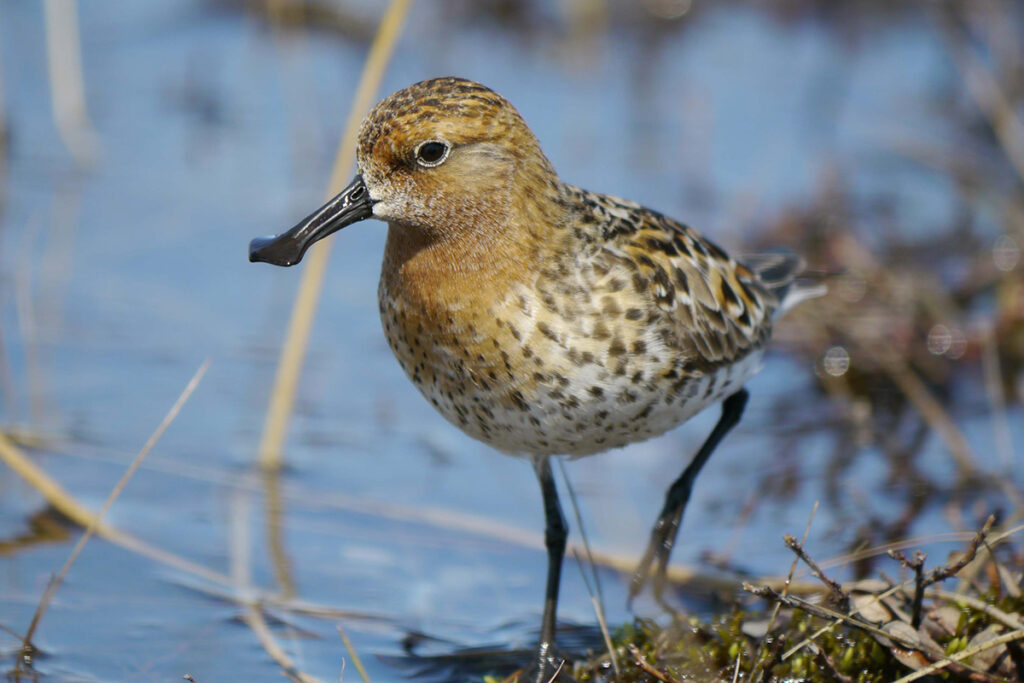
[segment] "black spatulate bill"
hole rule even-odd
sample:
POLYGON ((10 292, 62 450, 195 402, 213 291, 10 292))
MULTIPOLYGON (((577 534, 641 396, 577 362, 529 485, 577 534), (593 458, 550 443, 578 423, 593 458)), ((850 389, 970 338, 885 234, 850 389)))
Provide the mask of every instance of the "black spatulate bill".
POLYGON ((279 266, 291 266, 300 262, 306 251, 311 245, 346 226, 372 216, 372 202, 361 175, 356 175, 352 182, 337 195, 289 230, 277 236, 253 239, 249 246, 249 261, 254 262, 264 262, 279 266))

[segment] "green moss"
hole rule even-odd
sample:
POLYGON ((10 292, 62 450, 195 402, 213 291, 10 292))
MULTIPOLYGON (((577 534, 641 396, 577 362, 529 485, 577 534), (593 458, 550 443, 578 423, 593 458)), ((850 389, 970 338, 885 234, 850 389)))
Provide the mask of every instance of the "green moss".
MULTIPOLYGON (((634 645, 647 662, 679 681, 731 680, 738 658, 741 671, 740 680, 750 680, 756 666, 765 669, 764 681, 802 680, 811 683, 837 681, 834 670, 858 683, 885 683, 910 673, 910 669, 901 663, 868 632, 848 626, 836 627, 813 640, 817 649, 805 647, 788 659, 782 660, 783 653, 828 623, 797 609, 783 610, 769 638, 753 638, 744 634, 744 625, 762 623, 770 618, 770 612, 736 608, 707 622, 691 618, 677 619, 664 626, 650 620, 640 619, 624 625, 613 634, 613 641, 623 674, 618 680, 624 683, 649 683, 654 679, 636 666, 627 648, 634 645), (761 652, 761 664, 754 661, 761 652)), ((963 650, 972 637, 992 624, 992 618, 983 612, 961 605, 961 616, 955 633, 935 638, 948 655, 963 650)), ((579 681, 607 681, 607 653, 598 653, 591 662, 578 666, 576 674, 579 681)), ((994 594, 979 597, 1010 614, 1022 612, 1024 600, 1018 598, 998 597, 994 594)))
MULTIPOLYGON (((871 631, 845 624, 817 633, 834 622, 788 606, 780 610, 770 632, 764 634, 772 613, 772 604, 755 600, 747 593, 737 593, 729 610, 707 619, 677 616, 666 624, 650 619, 637 619, 613 631, 612 640, 621 675, 614 679, 607 650, 597 644, 591 658, 575 662, 571 673, 580 682, 652 683, 656 679, 637 665, 638 656, 672 681, 698 682, 732 680, 739 665, 741 681, 828 683, 844 679, 860 683, 887 683, 912 672, 871 631), (814 635, 813 644, 799 649, 787 659, 782 655, 814 635)), ((984 611, 970 606, 967 601, 985 603, 1019 619, 1024 610, 1024 596, 1007 596, 991 566, 988 571, 976 572, 974 581, 965 582, 964 594, 950 594, 948 601, 930 597, 924 601, 922 631, 935 641, 946 656, 964 651, 975 636, 994 625, 1005 631, 1005 626, 984 611), (951 607, 959 613, 954 626, 950 627, 946 615, 941 623, 932 620, 938 614, 948 615, 951 607)), ((999 680, 1021 679, 1016 655, 1001 657, 999 680)), ((885 598, 908 616, 912 610, 910 589, 885 598)), ((928 680, 965 680, 962 675, 944 671, 933 673, 928 680)), ((500 683, 487 678, 484 683, 500 683)))

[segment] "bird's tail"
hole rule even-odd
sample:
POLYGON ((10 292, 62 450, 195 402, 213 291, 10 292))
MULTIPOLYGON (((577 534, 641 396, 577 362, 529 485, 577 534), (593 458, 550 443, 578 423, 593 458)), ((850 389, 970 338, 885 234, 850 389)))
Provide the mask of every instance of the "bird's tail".
POLYGON ((827 291, 827 286, 821 279, 807 274, 805 260, 791 251, 781 249, 748 256, 743 259, 744 264, 753 271, 764 286, 776 295, 780 302, 773 313, 773 318, 779 318, 803 301, 824 295, 827 291))

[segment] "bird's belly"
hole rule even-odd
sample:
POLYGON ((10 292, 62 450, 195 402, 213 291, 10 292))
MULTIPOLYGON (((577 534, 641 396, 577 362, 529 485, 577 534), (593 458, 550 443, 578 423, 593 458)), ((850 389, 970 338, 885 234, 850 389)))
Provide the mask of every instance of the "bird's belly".
POLYGON ((573 349, 584 348, 584 341, 563 337, 556 341, 528 330, 522 320, 504 320, 501 316, 459 321, 434 329, 434 322, 382 299, 380 312, 390 347, 409 378, 444 417, 467 434, 509 455, 589 455, 660 435, 737 390, 759 369, 763 352, 758 350, 712 372, 671 373, 672 359, 643 353, 609 356, 596 353, 573 353, 573 349))
POLYGON ((507 415, 509 427, 507 438, 495 446, 504 451, 582 457, 656 437, 678 426, 707 407, 738 391, 760 367, 763 352, 758 351, 732 364, 709 374, 696 374, 684 380, 659 380, 634 381, 635 373, 609 376, 600 384, 593 383, 585 376, 570 380, 563 388, 541 387, 529 402, 529 409, 518 415, 507 415))

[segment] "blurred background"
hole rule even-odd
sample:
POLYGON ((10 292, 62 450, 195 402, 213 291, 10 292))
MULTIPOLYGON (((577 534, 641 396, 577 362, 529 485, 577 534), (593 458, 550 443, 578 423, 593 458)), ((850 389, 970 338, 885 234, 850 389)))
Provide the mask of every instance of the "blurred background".
MULTIPOLYGON (((279 475, 262 475, 255 461, 272 381, 301 272, 247 263, 248 240, 284 230, 320 203, 367 51, 387 3, 355 0, 109 0, 98 2, 0 0, 0 431, 86 506, 96 511, 204 358, 212 360, 208 374, 106 518, 113 527, 192 566, 100 538, 88 543, 36 633, 36 670, 59 680, 278 680, 281 668, 267 656, 268 633, 300 670, 333 681, 348 656, 335 625, 341 622, 375 681, 397 680, 413 653, 464 646, 529 646, 535 637, 545 570, 540 502, 531 468, 468 439, 432 411, 393 361, 379 327, 375 292, 385 226, 366 222, 333 236, 331 261, 279 475)), ((1019 2, 959 2, 612 0, 413 2, 377 96, 428 77, 459 74, 491 86, 518 107, 565 181, 643 203, 688 223, 737 255, 780 244, 805 254, 812 268, 834 273, 829 296, 803 306, 781 324, 743 421, 703 471, 672 559, 699 577, 678 599, 697 612, 715 610, 717 587, 738 576, 785 575, 791 559, 780 536, 801 533, 819 500, 806 548, 841 579, 887 570, 872 548, 908 538, 940 559, 992 512, 1005 524, 1021 515, 1024 373, 1024 12, 1019 2)), ((642 551, 668 481, 677 476, 718 417, 714 409, 661 438, 566 466, 598 565, 609 624, 627 622, 625 573, 642 551)), ((0 468, 0 647, 10 667, 46 584, 82 533, 6 466, 0 468)), ((571 558, 563 577, 562 619, 581 624, 597 623, 587 586, 571 558)), ((659 608, 641 599, 635 613, 657 616, 659 608)))

